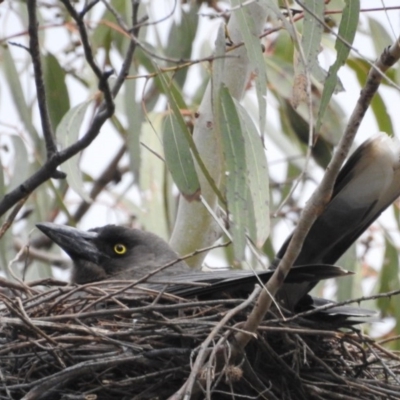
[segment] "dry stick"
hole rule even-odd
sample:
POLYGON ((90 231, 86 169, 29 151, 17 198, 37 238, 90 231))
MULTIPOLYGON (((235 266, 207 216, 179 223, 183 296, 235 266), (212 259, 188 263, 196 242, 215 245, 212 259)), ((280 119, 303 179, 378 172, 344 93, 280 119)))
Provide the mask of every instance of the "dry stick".
MULTIPOLYGON (((29 256, 29 260, 37 260, 43 262, 45 262, 58 267, 59 269, 66 270, 71 267, 72 261, 68 259, 63 256, 54 254, 47 251, 39 250, 38 248, 31 246, 33 241, 29 242, 29 244, 19 238, 13 238, 13 244, 15 249, 18 253, 22 249, 24 249, 24 252, 19 260, 20 261, 25 261, 29 256)), ((29 282, 30 285, 33 282, 29 282)), ((35 245, 37 243, 35 240, 35 245)), ((1 232, 0 237, 1 239, 1 232)))
POLYGON ((385 342, 388 340, 383 340, 385 341, 376 342, 372 342, 372 345, 377 348, 383 353, 385 354, 385 356, 389 357, 395 360, 400 361, 400 356, 398 356, 394 353, 393 353, 389 350, 381 346, 380 344, 385 342))
MULTIPOLYGON (((224 327, 225 325, 232 317, 252 303, 262 288, 257 287, 249 297, 249 298, 227 313, 218 324, 210 333, 200 346, 199 352, 197 356, 190 375, 187 380, 181 388, 174 394, 168 400, 177 400, 183 398, 186 400, 192 399, 192 391, 198 375, 209 353, 209 348, 210 344, 214 339, 220 329, 224 327)), ((253 337, 254 337, 254 334, 249 334, 253 337)))
MULTIPOLYGON (((92 360, 86 361, 67 367, 67 368, 48 377, 42 378, 36 381, 36 386, 31 389, 21 400, 32 400, 41 398, 43 394, 51 390, 56 390, 59 386, 64 385, 75 377, 87 374, 102 368, 108 368, 111 366, 115 366, 145 358, 141 355, 133 355, 123 356, 117 355, 119 356, 106 357, 101 360, 92 360)), ((32 387, 32 384, 24 384, 28 387, 32 387)))
POLYGON ((7 218, 7 220, 1 225, 0 230, 0 239, 2 238, 5 233, 9 228, 20 210, 23 206, 28 198, 28 196, 26 196, 20 200, 16 205, 10 214, 7 218))
POLYGON ((17 315, 18 319, 22 322, 23 326, 27 326, 31 328, 37 335, 42 337, 47 340, 51 344, 55 345, 57 344, 52 338, 47 335, 36 325, 34 323, 31 319, 26 313, 22 306, 21 299, 17 297, 16 302, 17 300, 18 305, 16 305, 11 302, 8 302, 2 295, 2 302, 6 303, 7 307, 13 315, 17 315))
MULTIPOLYGON (((222 300, 218 299, 218 300, 201 301, 201 302, 193 300, 193 302, 177 303, 170 305, 146 305, 117 311, 119 315, 130 315, 133 313, 141 313, 145 311, 165 311, 178 310, 192 307, 201 306, 229 305, 242 304, 239 300, 222 300)), ((76 318, 91 318, 108 316, 116 314, 116 309, 101 309, 83 313, 79 312, 71 314, 65 314, 41 317, 41 321, 59 321, 68 320, 76 318)))
MULTIPOLYGON (((32 321, 34 324, 39 323, 41 328, 46 330, 46 332, 52 333, 52 337, 56 340, 59 346, 63 346, 64 341, 69 341, 69 338, 71 338, 71 335, 64 335, 61 341, 60 336, 56 333, 60 328, 55 323, 52 327, 51 323, 46 326, 42 325, 41 317, 36 318, 32 318, 30 315, 32 321)), ((74 336, 71 341, 71 346, 74 346, 74 343, 79 343, 80 338, 88 344, 92 341, 96 341, 96 345, 92 349, 95 353, 90 355, 91 358, 95 357, 98 359, 103 357, 102 355, 101 357, 96 353, 98 348, 98 347, 103 344, 104 340, 101 341, 97 347, 97 341, 102 335, 95 337, 87 337, 83 329, 81 332, 76 331, 76 335, 80 333, 85 335, 85 337, 81 338, 77 336, 74 336)), ((19 390, 23 388, 27 388, 28 390, 36 385, 40 386, 36 389, 42 388, 40 389, 46 389, 41 385, 46 383, 41 381, 36 381, 12 385, 10 386, 12 391, 19 390)), ((136 334, 140 327, 136 327, 128 330, 124 333, 124 332, 119 331, 119 334, 123 334, 127 341, 129 341, 128 339, 132 334, 136 334)), ((39 347, 45 349, 44 345, 47 343, 44 339, 39 339, 34 343, 30 343, 24 342, 24 346, 30 346, 37 345, 35 346, 42 345, 39 347)), ((61 328, 61 325, 67 334, 70 324, 73 328, 77 328, 73 321, 70 321, 64 324, 60 324, 61 328)), ((113 325, 115 321, 113 323, 112 321, 107 325, 103 325, 108 327, 112 330, 111 335, 115 335, 118 334, 117 326, 113 325)), ((8 352, 6 349, 2 349, 2 354, 8 355, 10 351, 17 351, 17 347, 13 347, 13 343, 10 343, 8 352)), ((65 375, 59 375, 56 377, 63 379, 65 382, 69 380, 69 373, 65 375)), ((13 323, 20 324, 22 321, 17 318, 12 318, 13 323)), ((373 385, 371 386, 371 381, 362 380, 368 387, 373 387, 373 385)), ((5 326, 9 324, 2 320, 0 324, 5 325, 5 326)), ((109 385, 119 385, 119 383, 110 382, 112 383, 109 385)), ((150 320, 150 325, 158 322, 150 320)), ((174 322, 179 326, 180 326, 178 319, 174 322)), ((197 308, 193 302, 191 307, 197 308)), ((122 327, 126 327, 126 323, 123 322, 122 327)), ((160 326, 164 325, 164 322, 160 322, 160 326)), ((50 374, 50 379, 52 379, 54 375, 50 374)), ((121 344, 124 345, 125 341, 121 341, 121 344)), ((322 387, 318 382, 317 387, 322 387)), ((71 369, 67 368, 69 372, 72 372, 71 369)), ((53 381, 51 382, 57 384, 57 381, 53 381)), ((395 388, 394 386, 388 388, 388 389, 395 388)), ((329 395, 324 398, 331 398, 329 395)), ((25 351, 30 351, 28 347, 25 351)), ((104 365, 99 368, 104 369, 104 365)), ((214 397, 219 395, 214 393, 214 397)), ((94 371, 98 370, 95 366, 94 371)), ((390 394, 387 390, 385 393, 390 394)), ((160 332, 161 338, 162 336, 162 332, 160 332)), ((141 379, 139 377, 133 379, 141 379)), ((147 326, 144 326, 145 331, 147 326)), ((330 365, 329 360, 327 365, 330 365)), ((95 330, 99 328, 94 327, 95 330)), ((329 386, 330 384, 328 381, 327 383, 329 386)), ((3 387, 3 394, 4 392, 4 385, 3 387)), ((149 315, 146 312, 145 315, 149 315)), ((40 393, 37 390, 36 393, 40 393)), ((330 392, 326 392, 327 395, 330 392)), ((324 383, 322 383, 323 388, 324 383)), ((392 394, 394 390, 392 389, 392 394)), ((18 398, 22 396, 17 396, 18 398)), ((107 348, 104 349, 107 351, 107 348)), ((81 372, 83 371, 85 370, 81 370, 81 372)), ((211 353, 211 346, 210 351, 211 353)), ((118 353, 113 352, 116 354, 118 353)), ((381 389, 378 390, 382 391, 381 389)), ((107 366, 110 367, 110 365, 107 366)), ((224 334, 225 336, 225 331, 224 334)), ((109 354, 111 353, 106 353, 109 354)), ((344 398, 346 397, 341 397, 344 398)))
MULTIPOLYGON (((4 317, 0 316, 0 321, 3 326, 19 327, 23 328, 30 327, 34 331, 44 338, 47 343, 50 340, 52 344, 57 345, 56 338, 53 339, 48 337, 47 335, 43 335, 41 329, 52 330, 62 332, 80 334, 92 334, 93 337, 104 335, 114 336, 114 331, 101 328, 90 327, 90 330, 86 327, 70 323, 70 321, 66 323, 61 323, 45 321, 41 319, 32 319, 26 320, 21 314, 17 317, 4 317)), ((10 313, 14 311, 14 308, 9 304, 10 313)))
MULTIPOLYGON (((381 56, 375 63, 375 68, 370 70, 365 87, 361 91, 358 101, 343 135, 328 167, 322 181, 303 210, 297 227, 289 244, 286 252, 273 275, 266 285, 268 291, 262 291, 245 325, 244 330, 251 333, 256 331, 258 326, 265 316, 270 307, 272 299, 269 293, 274 296, 282 285, 293 263, 300 252, 304 239, 317 217, 324 209, 331 197, 333 186, 342 165, 348 154, 359 126, 371 101, 379 86, 382 79, 382 73, 389 69, 400 57, 399 38, 393 45, 385 49, 381 56)), ((237 350, 241 352, 253 336, 249 334, 238 333, 236 336, 237 350)))
POLYGON ((399 385, 400 385, 400 380, 384 361, 381 357, 379 357, 375 350, 373 348, 370 344, 366 343, 366 345, 368 348, 374 355, 378 361, 382 366, 386 373, 391 376, 394 381, 399 385))
MULTIPOLYGON (((328 396, 332 400, 359 400, 359 398, 358 397, 348 396, 341 393, 335 393, 330 390, 326 390, 322 388, 315 385, 308 384, 304 385, 309 389, 310 393, 313 393, 314 395, 328 396)), ((319 396, 319 398, 324 399, 327 397, 321 397, 319 396)))

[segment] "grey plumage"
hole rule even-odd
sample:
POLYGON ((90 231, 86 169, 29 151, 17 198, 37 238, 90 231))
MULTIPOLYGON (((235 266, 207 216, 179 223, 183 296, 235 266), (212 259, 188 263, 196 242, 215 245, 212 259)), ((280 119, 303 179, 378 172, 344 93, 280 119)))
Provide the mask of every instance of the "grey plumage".
MULTIPOLYGON (((341 256, 368 227, 400 194, 400 144, 383 133, 367 141, 354 152, 341 171, 335 184, 332 198, 325 209, 315 222, 305 240, 302 250, 278 295, 278 299, 291 311, 306 307, 310 308, 327 301, 311 298, 308 293, 320 279, 348 274, 347 272, 333 265, 341 256)), ((185 296, 205 296, 218 294, 223 291, 233 294, 239 291, 248 291, 260 280, 265 283, 273 273, 273 269, 255 274, 250 271, 223 271, 204 273, 193 271, 178 256, 165 241, 152 233, 110 225, 85 232, 73 228, 46 223, 36 225, 41 230, 68 253, 74 262, 72 282, 79 283, 110 279, 141 279, 165 265, 172 264, 145 281, 145 285, 155 288, 165 288, 169 292, 185 296)), ((332 315, 341 315, 345 317, 357 315, 357 310, 354 306, 331 310, 332 315)), ((278 252, 273 268, 279 263, 279 259, 284 255, 291 237, 289 237, 278 252)), ((369 313, 365 310, 360 310, 360 314, 365 315, 369 313)))
MULTIPOLYGON (((131 229, 122 226, 108 225, 85 232, 72 227, 59 225, 51 223, 41 223, 36 226, 67 252, 73 261, 72 282, 80 284, 102 280, 140 280, 147 277, 143 284, 158 289, 166 288, 168 292, 188 296, 205 295, 226 289, 230 291, 237 289, 247 291, 252 288, 257 281, 263 282, 267 281, 274 271, 259 271, 256 276, 252 271, 229 270, 210 272, 193 271, 163 239, 152 233, 136 229, 131 229), (125 249, 118 254, 118 247, 125 249), (152 276, 146 277, 155 272, 152 276)), ((319 279, 326 279, 350 274, 339 267, 328 265, 305 265, 294 267, 287 278, 287 282, 308 282, 314 280, 317 275, 319 279)))
MULTIPOLYGON (((400 144, 398 140, 382 133, 377 135, 366 141, 354 152, 341 170, 335 183, 332 197, 325 209, 314 223, 305 240, 301 252, 293 265, 310 264, 335 264, 338 260, 366 229, 378 218, 380 214, 400 196, 400 144)), ((318 280, 294 286, 288 285, 280 292, 288 308, 292 308, 315 286, 318 280)), ((291 239, 291 235, 281 247, 273 264, 277 265, 284 254, 291 239)))

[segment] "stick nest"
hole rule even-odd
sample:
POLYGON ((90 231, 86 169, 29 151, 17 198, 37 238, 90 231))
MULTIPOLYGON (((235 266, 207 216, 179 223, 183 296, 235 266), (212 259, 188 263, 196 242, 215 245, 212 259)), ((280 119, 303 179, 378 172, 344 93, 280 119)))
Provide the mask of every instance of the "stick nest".
POLYGON ((78 287, 61 285, 50 281, 44 281, 28 286, 3 281, 0 311, 0 399, 102 399, 156 399, 179 398, 178 394, 188 394, 187 398, 232 399, 400 399, 400 357, 375 343, 355 330, 340 331, 324 328, 314 322, 293 320, 289 323, 272 317, 264 321, 243 353, 235 357, 235 334, 240 331, 253 303, 242 299, 215 299, 204 301, 182 299, 174 296, 137 288, 125 282, 105 282, 78 287))

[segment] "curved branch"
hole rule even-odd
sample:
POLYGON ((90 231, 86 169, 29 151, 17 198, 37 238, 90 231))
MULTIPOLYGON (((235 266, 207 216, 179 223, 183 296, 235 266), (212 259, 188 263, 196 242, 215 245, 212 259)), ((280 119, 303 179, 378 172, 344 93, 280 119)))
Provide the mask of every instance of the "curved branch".
POLYGON ((46 145, 47 159, 51 158, 57 151, 57 149, 54 138, 54 135, 51 124, 47 104, 45 87, 43 77, 43 72, 40 54, 38 31, 38 23, 36 13, 36 0, 32 0, 27 3, 29 22, 28 30, 29 34, 29 52, 31 56, 33 66, 35 83, 36 87, 40 117, 42 128, 42 130, 46 145))

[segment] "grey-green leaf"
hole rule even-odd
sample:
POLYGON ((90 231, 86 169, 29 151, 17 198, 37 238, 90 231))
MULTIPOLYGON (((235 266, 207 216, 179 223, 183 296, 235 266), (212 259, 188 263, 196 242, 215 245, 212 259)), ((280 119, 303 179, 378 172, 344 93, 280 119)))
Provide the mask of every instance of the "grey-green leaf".
POLYGON ((68 111, 70 107, 69 96, 65 80, 66 73, 59 63, 56 57, 49 53, 43 59, 44 75, 44 79, 47 97, 47 104, 51 123, 53 128, 57 127, 63 117, 68 111))
POLYGON ((225 86, 221 86, 220 91, 219 101, 216 108, 217 112, 216 119, 217 127, 221 136, 222 147, 225 160, 226 183, 228 211, 232 218, 230 230, 232 234, 234 250, 236 260, 241 261, 244 256, 244 251, 246 243, 246 218, 248 214, 248 208, 253 206, 246 203, 248 199, 247 194, 248 189, 247 184, 246 154, 243 135, 241 131, 241 126, 234 102, 228 90, 225 86))
POLYGON ((166 164, 181 194, 189 201, 198 200, 200 192, 200 186, 191 152, 184 132, 182 132, 181 126, 177 120, 175 115, 170 112, 166 118, 165 117, 163 128, 163 145, 166 164))
MULTIPOLYGON (((266 121, 266 99, 265 97, 267 85, 266 74, 266 69, 259 36, 260 32, 257 31, 254 21, 254 16, 251 14, 250 7, 241 4, 241 1, 237 0, 233 0, 231 5, 239 7, 235 12, 238 19, 241 32, 248 56, 251 65, 255 74, 255 84, 259 110, 259 117, 260 131, 264 132, 266 121)), ((259 6, 266 9, 266 5, 260 2, 259 6)))
MULTIPOLYGON (((62 143, 64 149, 65 148, 76 142, 79 138, 79 134, 87 108, 91 104, 91 100, 88 100, 74 107, 67 112, 62 119, 56 130, 56 136, 58 141, 62 143)), ((81 171, 79 167, 79 154, 73 157, 62 164, 61 168, 67 175, 67 180, 70 187, 86 201, 90 203, 91 201, 90 197, 85 193, 83 180, 81 171)))
POLYGON ((321 82, 326 78, 326 71, 323 70, 319 64, 318 57, 320 50, 320 46, 323 30, 323 26, 321 23, 324 17, 324 10, 325 6, 323 2, 312 0, 306 0, 304 10, 303 33, 302 35, 301 44, 303 51, 306 64, 305 66, 316 79, 321 82))
POLYGON ((330 67, 321 98, 321 103, 315 130, 318 132, 322 123, 323 117, 333 94, 338 80, 337 74, 341 66, 345 63, 350 51, 348 44, 352 44, 354 39, 358 24, 360 4, 359 5, 359 0, 347 0, 343 12, 339 28, 338 36, 336 40, 335 47, 337 54, 334 64, 330 67))
POLYGON ((30 167, 28 153, 26 146, 21 137, 12 135, 11 137, 13 148, 14 155, 13 158, 13 172, 10 181, 9 185, 9 189, 14 189, 23 182, 29 177, 31 172, 30 167))
MULTIPOLYGON (((140 138, 141 129, 143 121, 143 113, 141 104, 135 100, 136 86, 136 79, 129 79, 125 81, 124 104, 128 126, 126 130, 127 132, 127 138, 126 143, 128 150, 129 159, 131 171, 133 172, 136 181, 139 182, 140 176, 141 155, 140 138)), ((136 70, 132 67, 130 71, 130 75, 136 75, 136 70)))
POLYGON ((249 194, 251 202, 248 203, 248 206, 253 205, 254 218, 256 231, 254 236, 249 230, 250 236, 254 243, 261 249, 269 235, 270 229, 269 185, 269 176, 266 156, 260 136, 254 123, 245 108, 235 101, 236 108, 240 119, 241 130, 244 140, 246 158, 248 181, 249 194))
POLYGON ((27 105, 23 92, 18 71, 17 70, 13 59, 10 51, 8 47, 2 47, 2 63, 4 67, 4 70, 8 85, 11 91, 11 95, 15 105, 15 107, 25 127, 33 139, 38 137, 35 129, 32 123, 31 111, 27 105))

